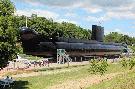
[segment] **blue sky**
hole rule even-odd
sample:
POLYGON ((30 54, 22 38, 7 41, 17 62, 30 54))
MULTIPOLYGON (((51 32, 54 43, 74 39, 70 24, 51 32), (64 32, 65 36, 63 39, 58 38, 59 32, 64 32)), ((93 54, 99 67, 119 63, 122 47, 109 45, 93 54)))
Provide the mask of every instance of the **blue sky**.
POLYGON ((15 4, 16 10, 15 14, 18 15, 24 15, 29 16, 33 13, 43 17, 49 18, 53 18, 55 20, 53 21, 62 22, 62 21, 74 23, 84 28, 91 29, 91 25, 94 24, 104 26, 105 30, 105 34, 107 34, 110 32, 114 32, 116 31, 120 33, 129 35, 130 36, 134 36, 135 38, 135 0, 10 0, 15 4))

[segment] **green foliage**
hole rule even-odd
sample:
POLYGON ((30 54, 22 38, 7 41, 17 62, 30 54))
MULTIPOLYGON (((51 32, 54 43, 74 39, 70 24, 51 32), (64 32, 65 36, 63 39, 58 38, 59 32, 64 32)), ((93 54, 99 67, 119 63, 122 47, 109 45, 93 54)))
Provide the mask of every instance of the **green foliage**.
POLYGON ((15 9, 13 4, 12 4, 10 0, 0 0, 0 12, 1 10, 0 15, 4 16, 9 15, 13 15, 15 9))
POLYGON ((120 34, 117 32, 111 32, 111 33, 105 36, 105 42, 112 42, 121 43, 125 43, 129 45, 131 45, 135 43, 135 37, 130 37, 127 35, 120 34))
POLYGON ((135 67, 135 58, 133 57, 132 56, 129 60, 125 58, 124 58, 119 62, 123 65, 121 66, 125 68, 129 67, 130 70, 133 69, 134 65, 135 67))
POLYGON ((131 46, 128 47, 131 48, 135 53, 135 45, 131 46))
POLYGON ((98 68, 99 71, 98 71, 102 76, 107 70, 108 65, 107 60, 103 59, 101 59, 101 61, 98 67, 98 68))
POLYGON ((119 32, 111 32, 111 33, 105 36, 105 42, 119 42, 121 38, 123 35, 118 33, 119 32))
POLYGON ((122 66, 122 67, 126 68, 128 66, 128 62, 126 58, 124 57, 120 62, 122 66))
POLYGON ((90 59, 90 71, 92 74, 96 74, 98 71, 98 61, 96 59, 92 59, 91 61, 90 59))
MULTIPOLYGON (((82 39, 90 39, 91 31, 87 29, 81 28, 81 27, 71 23, 65 22, 60 23, 56 22, 55 22, 51 19, 47 19, 44 17, 37 17, 37 15, 36 14, 32 14, 31 17, 28 17, 28 27, 35 30, 36 31, 41 34, 48 37, 55 37, 57 36, 62 37, 82 39)), ((26 18, 25 16, 16 16, 16 20, 17 18, 16 24, 18 24, 18 28, 21 27, 25 26, 25 22, 26 18)))
POLYGON ((30 55, 23 54, 19 54, 19 56, 22 56, 20 57, 25 58, 29 60, 38 60, 43 59, 43 57, 39 57, 30 55))
MULTIPOLYGON (((94 85, 90 86, 87 88, 85 89, 135 89, 135 79, 134 75, 135 77, 135 72, 134 71, 130 71, 130 73, 127 69, 126 74, 122 74, 118 75, 112 79, 106 81, 106 80, 97 84, 92 84, 94 85)), ((119 72, 118 68, 117 71, 118 72, 119 72)))
POLYGON ((40 57, 34 56, 25 57, 28 59, 31 60, 38 60, 42 58, 40 57))
POLYGON ((131 59, 129 61, 130 70, 134 68, 133 67, 135 66, 135 58, 133 57, 131 57, 131 59))
POLYGON ((102 76, 107 70, 108 65, 107 60, 103 59, 102 59, 99 61, 95 59, 94 59, 90 61, 90 72, 93 74, 100 73, 102 76))
POLYGON ((13 15, 14 11, 14 6, 12 2, 9 1, 11 0, 0 0, 0 12, 1 10, 0 15, 0 68, 2 68, 6 66, 9 60, 11 60, 16 57, 17 52, 16 43, 17 37, 16 39, 17 32, 14 22, 15 19, 13 15))

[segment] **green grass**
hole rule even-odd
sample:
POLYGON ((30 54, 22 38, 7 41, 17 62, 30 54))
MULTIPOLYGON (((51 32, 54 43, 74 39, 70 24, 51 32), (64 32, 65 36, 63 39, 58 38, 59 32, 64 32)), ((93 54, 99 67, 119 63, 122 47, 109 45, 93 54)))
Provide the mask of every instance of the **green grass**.
POLYGON ((19 54, 19 56, 22 56, 20 57, 25 58, 29 60, 36 60, 43 59, 43 57, 39 57, 30 55, 23 54, 19 54))
POLYGON ((82 77, 85 76, 89 75, 89 73, 87 69, 88 69, 88 66, 82 66, 80 67, 75 67, 77 68, 75 69, 79 71, 74 71, 61 73, 56 74, 44 75, 31 77, 25 78, 19 78, 15 79, 19 81, 20 79, 22 83, 24 80, 25 82, 27 81, 29 82, 25 85, 22 85, 22 86, 18 83, 20 82, 16 83, 16 86, 12 89, 27 89, 28 86, 28 89, 45 89, 49 86, 51 86, 55 84, 61 83, 67 80, 77 79, 82 77))
POLYGON ((135 89, 135 72, 131 71, 133 72, 130 72, 126 74, 122 74, 108 81, 104 81, 99 84, 94 84, 96 85, 91 86, 88 88, 86 89, 135 89))
MULTIPOLYGON (((90 65, 85 65, 87 66, 70 67, 71 71, 73 68, 74 70, 72 71, 68 72, 54 74, 44 75, 37 76, 24 78, 16 78, 17 81, 15 85, 12 89, 46 89, 48 87, 53 85, 62 83, 69 80, 73 80, 89 76, 93 75, 89 73, 91 72, 88 72, 89 66, 90 65), (75 70, 77 70, 78 71, 74 71, 75 70)), ((107 70, 106 74, 108 73, 121 72, 125 71, 124 68, 122 68, 120 64, 110 64, 108 68, 108 72, 107 70)), ((43 69, 44 70, 40 70, 40 71, 45 72, 52 71, 56 71, 54 70, 47 70, 47 71, 43 69)), ((95 88, 96 89, 101 89, 99 88, 95 88)), ((58 70, 62 70, 64 69, 60 69, 58 70)), ((90 89, 94 89, 94 88, 90 88, 90 89)), ((63 68, 66 69, 68 68, 63 68)))

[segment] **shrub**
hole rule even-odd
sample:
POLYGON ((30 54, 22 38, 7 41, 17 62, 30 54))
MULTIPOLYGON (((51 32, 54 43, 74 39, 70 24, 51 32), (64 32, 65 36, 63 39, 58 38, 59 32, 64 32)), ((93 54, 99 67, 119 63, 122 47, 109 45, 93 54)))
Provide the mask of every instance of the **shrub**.
POLYGON ((103 59, 102 59, 99 61, 95 59, 94 59, 90 61, 90 67, 89 71, 93 74, 100 73, 102 76, 107 70, 108 65, 107 60, 103 59))
POLYGON ((133 67, 135 66, 135 58, 133 57, 131 57, 130 61, 129 59, 129 64, 130 70, 134 68, 133 67))
POLYGON ((129 67, 130 70, 133 69, 134 65, 135 67, 135 58, 133 57, 132 56, 129 60, 125 58, 124 58, 119 62, 123 65, 121 66, 125 68, 129 67))
POLYGON ((103 59, 99 62, 101 63, 98 65, 98 71, 102 76, 107 70, 108 65, 107 60, 103 59))
POLYGON ((128 62, 125 57, 120 61, 120 62, 122 66, 122 67, 126 68, 128 66, 128 62))

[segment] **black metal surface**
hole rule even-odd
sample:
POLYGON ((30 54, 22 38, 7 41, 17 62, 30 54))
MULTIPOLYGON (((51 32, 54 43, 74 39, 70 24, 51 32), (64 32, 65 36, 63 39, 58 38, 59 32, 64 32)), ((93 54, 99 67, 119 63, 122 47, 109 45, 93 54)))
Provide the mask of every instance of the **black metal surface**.
POLYGON ((79 52, 79 50, 84 53, 86 52, 84 51, 95 52, 114 52, 114 56, 116 51, 117 52, 121 53, 120 52, 124 49, 124 46, 120 43, 106 43, 102 42, 103 40, 104 33, 103 31, 103 27, 94 25, 91 27, 93 28, 92 31, 92 39, 94 40, 81 40, 73 38, 65 38, 61 37, 57 38, 56 37, 51 39, 40 35, 34 31, 30 29, 26 28, 24 28, 22 29, 20 35, 21 33, 21 39, 24 50, 24 52, 49 52, 55 54, 56 54, 56 51, 54 50, 60 49, 64 49, 70 52, 70 51, 75 50, 73 51, 79 52), (95 29, 97 30, 94 30, 95 29))
POLYGON ((91 38, 92 40, 96 40, 96 35, 97 25, 92 25, 92 34, 91 38))
POLYGON ((104 34, 104 28, 100 26, 94 25, 92 25, 92 35, 91 39, 94 40, 98 41, 99 42, 103 42, 104 34))

